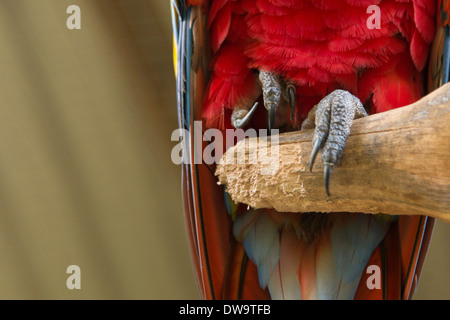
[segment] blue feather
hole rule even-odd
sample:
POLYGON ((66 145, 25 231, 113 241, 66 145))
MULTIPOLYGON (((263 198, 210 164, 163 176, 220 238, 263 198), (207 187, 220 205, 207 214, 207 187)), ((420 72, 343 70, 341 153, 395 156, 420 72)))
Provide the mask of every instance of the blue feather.
POLYGON ((259 283, 262 288, 266 288, 270 280, 272 273, 279 261, 280 257, 280 239, 279 228, 277 224, 271 220, 269 216, 257 210, 249 210, 249 211, 237 217, 233 225, 233 231, 235 236, 238 241, 242 241, 243 245, 250 260, 253 261, 258 268, 259 283))
POLYGON ((331 229, 330 233, 331 251, 322 254, 319 260, 320 267, 317 274, 318 282, 318 299, 353 299, 360 281, 361 276, 368 261, 374 250, 385 236, 389 228, 390 221, 378 221, 375 216, 362 214, 352 214, 337 217, 335 222, 331 229))
POLYGON ((444 40, 443 59, 443 63, 442 80, 442 84, 446 84, 449 80, 450 66, 450 36, 449 34, 450 30, 449 26, 447 26, 443 29, 445 30, 444 35, 444 40))

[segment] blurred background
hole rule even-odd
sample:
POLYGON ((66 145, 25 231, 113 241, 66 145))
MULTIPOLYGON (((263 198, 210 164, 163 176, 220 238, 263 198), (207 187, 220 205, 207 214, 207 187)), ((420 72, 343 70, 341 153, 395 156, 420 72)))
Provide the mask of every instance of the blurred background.
MULTIPOLYGON (((172 37, 169 0, 0 0, 0 299, 198 299, 186 239, 181 199, 180 168, 171 162, 170 153, 175 143, 170 140, 171 132, 177 128, 176 100, 172 56, 172 37), (81 268, 81 290, 68 290, 66 286, 66 268, 74 264, 81 268), (67 30, 67 7, 73 3, 81 8, 81 30, 67 30)), ((450 238, 450 225, 438 221, 416 297, 420 299, 450 299, 450 253, 447 249, 450 238)))

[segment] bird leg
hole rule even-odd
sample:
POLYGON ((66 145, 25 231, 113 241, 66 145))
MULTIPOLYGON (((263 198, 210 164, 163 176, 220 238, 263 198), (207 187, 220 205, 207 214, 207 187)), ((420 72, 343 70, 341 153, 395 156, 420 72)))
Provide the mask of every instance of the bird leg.
POLYGON ((276 112, 280 101, 281 95, 281 84, 279 78, 275 75, 271 73, 264 71, 260 71, 259 76, 262 86, 264 105, 268 112, 268 127, 270 131, 274 128, 276 112))
POLYGON ((283 95, 285 99, 289 104, 290 110, 290 120, 293 121, 294 119, 295 110, 296 92, 296 88, 294 84, 287 82, 285 85, 285 90, 283 91, 283 95))
POLYGON ((342 156, 347 137, 350 133, 350 129, 354 119, 367 116, 367 113, 359 99, 348 92, 344 90, 335 90, 320 101, 310 112, 307 118, 302 125, 302 129, 306 129, 315 126, 315 130, 313 140, 313 149, 311 154, 309 170, 311 171, 319 149, 323 147, 322 156, 322 160, 324 167, 324 178, 325 190, 328 196, 330 195, 329 190, 329 185, 331 176, 334 166, 338 164, 342 156))
MULTIPOLYGON (((264 71, 259 71, 259 78, 262 90, 264 105, 268 112, 268 127, 271 131, 275 126, 280 127, 284 125, 287 119, 281 119, 285 115, 284 110, 286 106, 285 100, 289 104, 290 110, 290 118, 293 119, 295 108, 295 95, 296 89, 294 85, 288 82, 283 81, 276 75, 272 73, 264 71), (283 112, 276 112, 282 107, 283 112), (285 101, 280 101, 282 95, 285 101)), ((238 106, 235 107, 231 116, 231 124, 237 129, 243 128, 248 122, 255 112, 258 102, 256 102, 251 108, 238 106)))

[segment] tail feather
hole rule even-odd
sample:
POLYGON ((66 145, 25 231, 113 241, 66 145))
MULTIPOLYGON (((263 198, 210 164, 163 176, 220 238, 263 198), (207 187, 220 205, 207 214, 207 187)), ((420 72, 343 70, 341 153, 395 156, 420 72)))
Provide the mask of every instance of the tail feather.
POLYGON ((251 260, 255 263, 258 268, 259 279, 261 288, 265 289, 269 282, 271 276, 280 258, 280 240, 278 226, 268 215, 256 210, 250 210, 250 211, 237 218, 233 228, 234 233, 237 239, 241 239, 247 254, 251 260), (242 223, 238 222, 242 219, 242 223), (248 221, 252 221, 249 225, 248 221))
POLYGON ((317 244, 316 263, 316 275, 317 299, 321 300, 325 300, 336 299, 339 288, 339 282, 334 265, 333 253, 329 234, 327 234, 322 237, 321 241, 317 244))
POLYGON ((280 259, 270 279, 269 285, 269 289, 272 299, 281 300, 281 299, 298 300, 302 300, 302 292, 298 278, 298 272, 300 263, 305 247, 298 239, 296 232, 291 225, 287 225, 282 231, 280 239, 280 259))
POLYGON ((401 249, 402 271, 402 299, 410 299, 413 295, 420 275, 421 267, 427 251, 434 225, 435 219, 423 216, 401 216, 399 222, 399 237, 402 250, 401 249))
POLYGON ((302 259, 298 273, 298 277, 301 287, 302 292, 302 296, 304 300, 310 300, 317 299, 317 292, 316 281, 317 277, 316 272, 316 245, 306 247, 303 253, 302 259))
POLYGON ((368 261, 375 249, 386 235, 390 222, 378 219, 374 215, 356 214, 342 214, 330 215, 331 224, 314 243, 307 243, 294 226, 300 221, 292 214, 285 214, 283 218, 276 221, 269 214, 262 210, 251 210, 236 217, 233 228, 234 234, 237 240, 241 241, 250 260, 254 262, 258 269, 260 286, 264 289, 268 285, 272 299, 353 299, 368 261))
POLYGON ((362 270, 367 262, 375 247, 379 244, 386 234, 389 226, 389 224, 383 221, 378 222, 375 216, 360 214, 353 214, 337 219, 333 226, 330 234, 336 268, 337 272, 342 275, 342 282, 349 283, 360 277, 362 270))

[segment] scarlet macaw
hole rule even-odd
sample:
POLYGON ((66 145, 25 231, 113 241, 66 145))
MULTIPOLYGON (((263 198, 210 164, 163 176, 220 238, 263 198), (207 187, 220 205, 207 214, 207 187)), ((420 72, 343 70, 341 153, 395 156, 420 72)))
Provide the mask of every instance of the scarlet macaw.
MULTIPOLYGON (((427 92, 448 81, 449 58, 448 1, 400 0, 241 0, 172 0, 179 121, 180 128, 194 132, 194 121, 203 121, 203 128, 279 128, 285 131, 315 127, 314 148, 310 163, 311 167, 318 149, 323 148, 324 178, 326 193, 330 194, 329 183, 333 167, 338 164, 353 118, 407 105, 417 100, 427 92), (369 27, 370 6, 379 9, 379 26, 369 27)), ((194 161, 195 155, 201 154, 208 142, 196 143, 192 134, 185 155, 182 173, 185 217, 193 265, 201 296, 208 299, 410 299, 414 292, 433 230, 434 219, 423 216, 394 216, 341 213, 337 214, 313 213, 282 213, 271 210, 255 210, 232 202, 214 175, 214 166, 194 161), (381 289, 367 288, 367 266, 380 266, 382 277, 381 289)))

